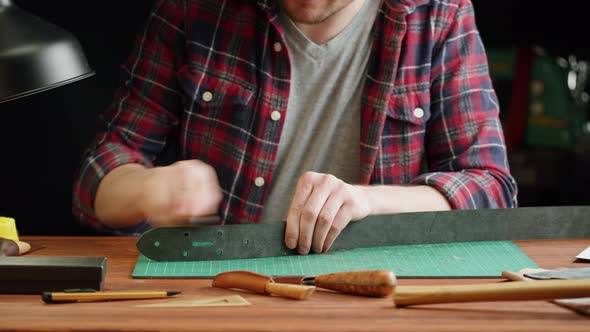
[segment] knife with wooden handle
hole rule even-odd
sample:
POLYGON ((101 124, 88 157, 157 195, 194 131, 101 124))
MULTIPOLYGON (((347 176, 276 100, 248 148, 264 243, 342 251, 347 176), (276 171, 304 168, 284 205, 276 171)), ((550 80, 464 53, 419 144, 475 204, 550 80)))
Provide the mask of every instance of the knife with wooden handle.
POLYGON ((240 289, 264 295, 275 295, 300 300, 306 300, 315 290, 314 286, 301 285, 278 283, 274 281, 272 277, 249 271, 230 271, 217 274, 213 280, 212 285, 214 287, 230 289, 240 289))

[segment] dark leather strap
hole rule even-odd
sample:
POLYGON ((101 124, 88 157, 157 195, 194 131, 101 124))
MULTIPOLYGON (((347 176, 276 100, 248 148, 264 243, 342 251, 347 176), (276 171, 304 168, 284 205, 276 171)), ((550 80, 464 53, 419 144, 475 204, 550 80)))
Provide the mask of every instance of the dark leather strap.
MULTIPOLYGON (((539 239, 590 238, 590 206, 556 206, 554 207, 530 207, 507 209, 486 209, 407 213, 369 216, 363 220, 352 222, 345 228, 332 246, 331 251, 359 248, 414 244, 539 239)), ((219 260, 280 256, 297 254, 295 250, 287 249, 284 244, 285 222, 269 225, 235 225, 179 227, 162 227, 149 230, 139 237, 137 247, 142 254, 151 259, 161 261, 219 260)))

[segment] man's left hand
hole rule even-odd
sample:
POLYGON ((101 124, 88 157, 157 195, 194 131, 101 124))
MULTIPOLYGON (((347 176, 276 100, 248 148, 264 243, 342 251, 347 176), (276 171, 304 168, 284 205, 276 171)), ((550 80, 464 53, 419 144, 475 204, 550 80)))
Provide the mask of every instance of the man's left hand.
POLYGON ((286 246, 291 249, 297 247, 300 254, 308 254, 310 249, 317 253, 327 252, 337 237, 349 222, 361 219, 367 216, 372 212, 369 200, 363 187, 348 184, 332 175, 312 172, 306 172, 299 180, 288 214, 285 238, 286 246))

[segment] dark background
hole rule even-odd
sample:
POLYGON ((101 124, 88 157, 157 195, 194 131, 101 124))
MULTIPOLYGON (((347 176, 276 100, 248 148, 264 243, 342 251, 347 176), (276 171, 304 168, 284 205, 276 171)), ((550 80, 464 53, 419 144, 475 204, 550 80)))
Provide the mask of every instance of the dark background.
MULTIPOLYGON (((14 3, 73 33, 80 41, 96 74, 91 78, 40 94, 0 105, 0 216, 9 216, 16 219, 19 231, 22 235, 67 235, 92 233, 77 225, 71 213, 72 179, 83 149, 92 136, 98 114, 109 104, 118 76, 118 68, 129 52, 133 38, 140 28, 149 11, 152 2, 144 0, 92 1, 68 0, 41 1, 37 0, 15 0, 14 3)), ((588 17, 575 1, 548 2, 504 0, 473 0, 479 28, 486 47, 500 48, 541 46, 553 55, 566 57, 573 54, 579 59, 588 60, 590 52, 587 34, 588 17)), ((551 162, 544 163, 554 165, 544 177, 556 177, 557 188, 535 183, 522 188, 520 198, 521 206, 590 204, 590 196, 584 188, 585 178, 576 176, 585 172, 589 163, 575 155, 553 151, 551 162)))

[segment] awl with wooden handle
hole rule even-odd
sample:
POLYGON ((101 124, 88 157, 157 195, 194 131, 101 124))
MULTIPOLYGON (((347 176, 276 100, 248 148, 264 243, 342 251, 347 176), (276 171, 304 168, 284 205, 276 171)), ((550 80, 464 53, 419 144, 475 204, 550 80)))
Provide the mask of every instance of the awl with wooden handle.
POLYGON ((272 277, 265 275, 249 271, 230 271, 217 274, 213 280, 212 285, 214 287, 230 289, 238 289, 250 291, 258 294, 269 295, 275 295, 300 300, 304 300, 315 291, 315 287, 311 286, 279 283, 275 282, 272 277))
POLYGON ((305 285, 312 285, 319 288, 328 289, 349 294, 376 297, 386 297, 391 296, 396 284, 396 279, 393 271, 383 270, 368 270, 364 271, 360 271, 340 272, 307 277, 274 277, 275 282, 300 284, 305 285))

